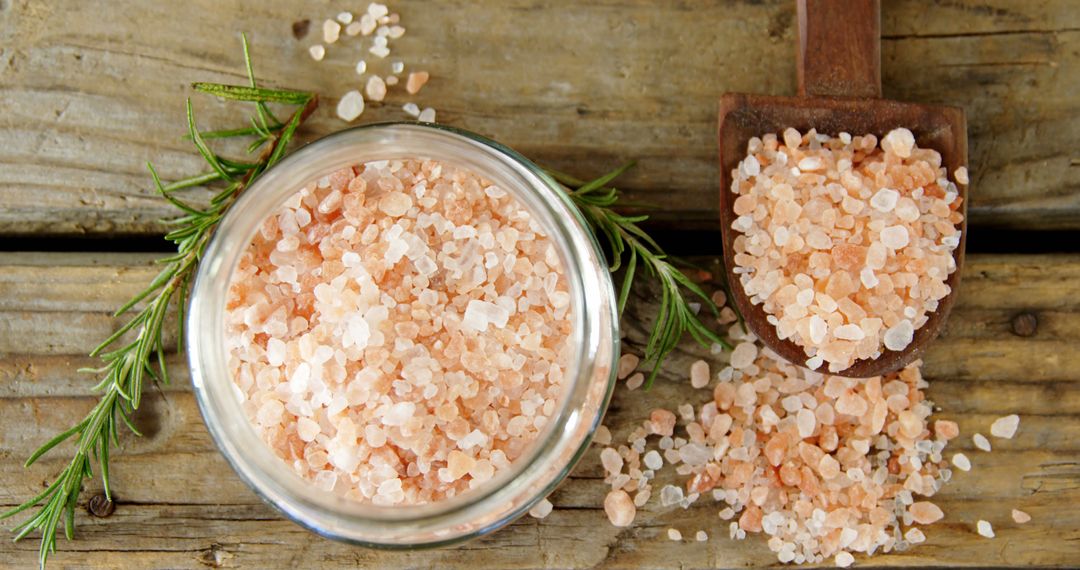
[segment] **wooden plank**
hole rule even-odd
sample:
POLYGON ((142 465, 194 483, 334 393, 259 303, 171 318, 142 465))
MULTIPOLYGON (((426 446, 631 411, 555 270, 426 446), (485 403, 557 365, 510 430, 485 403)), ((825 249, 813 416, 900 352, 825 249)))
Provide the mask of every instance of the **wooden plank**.
MULTIPOLYGON (((656 223, 714 229, 717 223, 716 100, 725 90, 787 95, 794 92, 794 3, 789 0, 669 2, 629 0, 535 2, 531 0, 468 2, 403 0, 394 4, 410 30, 394 47, 411 69, 430 69, 435 77, 416 100, 437 107, 440 121, 488 134, 541 162, 583 174, 599 173, 627 159, 638 159, 639 167, 624 180, 630 199, 661 204, 656 223)), ((144 164, 152 159, 167 180, 203 169, 184 141, 182 106, 192 80, 242 82, 237 32, 250 31, 258 69, 269 83, 318 90, 328 102, 303 135, 309 140, 344 126, 330 115, 337 96, 358 83, 352 67, 361 52, 338 43, 320 65, 310 60, 305 47, 317 41, 319 22, 346 4, 315 8, 284 0, 261 1, 257 10, 238 0, 184 4, 119 0, 103 6, 71 0, 47 3, 11 0, 0 7, 0 234, 116 235, 161 233, 159 219, 173 212, 151 192, 144 164), (306 38, 293 37, 293 22, 314 19, 306 38)), ((887 98, 961 105, 968 112, 973 180, 971 219, 976 226, 1080 229, 1080 111, 1080 50, 1080 14, 1072 1, 959 0, 927 8, 921 1, 899 0, 883 5, 883 80, 887 98)), ((221 127, 236 114, 236 108, 197 97, 200 125, 221 127)), ((385 104, 370 104, 363 121, 402 119, 403 91, 393 89, 385 104)))
MULTIPOLYGON (((216 451, 203 425, 179 355, 175 357, 174 385, 148 393, 136 421, 147 437, 125 435, 111 472, 119 507, 110 518, 96 519, 79 510, 76 541, 62 541, 54 560, 57 566, 206 568, 210 567, 408 567, 607 568, 740 567, 774 562, 759 536, 732 542, 708 500, 685 510, 648 505, 629 530, 610 527, 600 507, 606 491, 597 452, 590 452, 551 498, 556 511, 542 522, 527 517, 490 536, 457 547, 432 551, 382 552, 326 541, 292 524, 263 503, 239 480, 216 451), (671 526, 688 536, 702 528, 713 537, 706 543, 676 544, 665 537, 671 526)), ((902 555, 879 556, 861 566, 1075 566, 1080 563, 1075 547, 1080 531, 1080 431, 1080 362, 1072 349, 1080 338, 1080 256, 972 256, 966 265, 961 295, 946 333, 927 354, 925 371, 939 416, 958 420, 965 435, 949 448, 966 452, 975 466, 971 473, 959 473, 936 499, 947 512, 946 520, 928 529, 929 542, 902 555), (993 418, 1019 412, 1022 426, 1015 440, 995 440, 991 454, 974 450, 969 434, 987 431, 993 418), (1034 336, 1020 337, 1011 331, 1013 317, 1026 311, 1039 316, 1034 336), (981 518, 993 521, 999 538, 989 542, 974 533, 974 522, 981 518), (1013 506, 1033 514, 1033 522, 1018 527, 1008 517, 1013 506)), ((64 453, 55 452, 27 471, 20 459, 93 405, 89 381, 74 370, 92 362, 82 355, 117 324, 104 316, 154 274, 147 255, 0 254, 0 324, 22 315, 27 326, 0 334, 0 507, 13 505, 31 495, 63 466, 64 453), (74 330, 73 341, 43 343, 39 338, 63 339, 74 330)), ((686 342, 669 361, 652 392, 618 390, 606 421, 621 436, 654 408, 707 398, 707 393, 689 391, 685 380, 690 363, 709 352, 686 342)), ((625 320, 630 347, 641 346, 645 321, 653 312, 651 289, 637 289, 625 320)), ((0 560, 20 568, 34 564, 37 543, 0 541, 0 560)), ((101 489, 95 480, 83 494, 83 502, 101 489)), ((661 475, 660 484, 677 482, 669 473, 661 475)))

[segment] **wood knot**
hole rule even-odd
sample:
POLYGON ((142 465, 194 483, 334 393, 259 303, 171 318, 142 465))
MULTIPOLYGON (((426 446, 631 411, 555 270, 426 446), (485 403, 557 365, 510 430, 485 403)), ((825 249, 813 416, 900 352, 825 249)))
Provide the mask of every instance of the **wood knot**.
POLYGON ((1038 321, 1036 314, 1029 312, 1023 312, 1013 317, 1011 322, 1012 332, 1016 335, 1022 337, 1030 337, 1035 335, 1037 331, 1038 321))
POLYGON ((304 38, 309 32, 311 20, 307 19, 297 21, 292 24, 292 32, 295 39, 300 40, 304 38))
POLYGON ((104 494, 97 494, 90 498, 88 505, 88 512, 93 516, 101 518, 109 517, 115 510, 115 503, 107 498, 104 494))

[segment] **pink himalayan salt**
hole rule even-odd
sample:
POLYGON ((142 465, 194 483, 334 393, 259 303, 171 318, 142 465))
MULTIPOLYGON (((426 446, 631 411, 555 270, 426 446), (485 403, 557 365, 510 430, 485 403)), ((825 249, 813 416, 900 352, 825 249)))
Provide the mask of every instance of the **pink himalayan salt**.
POLYGON ((617 367, 617 378, 621 380, 627 378, 636 369, 640 362, 640 357, 631 353, 627 353, 620 356, 617 367))
POLYGON ((667 410, 661 409, 655 409, 650 416, 649 426, 651 433, 663 436, 672 436, 676 422, 676 418, 675 414, 667 410))
POLYGON ((943 518, 944 514, 940 508, 934 504, 928 501, 921 501, 913 503, 909 506, 908 511, 914 521, 919 524, 931 524, 943 518))
POLYGON ((413 95, 417 94, 428 81, 430 76, 428 72, 424 71, 417 72, 413 72, 409 73, 406 83, 406 90, 409 94, 413 95))
POLYGON ((1023 524, 1028 522, 1031 520, 1031 516, 1027 513, 1023 511, 1016 509, 1012 509, 1011 514, 1014 521, 1019 524, 1023 524))
POLYGON ((626 491, 618 489, 608 493, 604 501, 604 509, 611 524, 617 527, 626 527, 631 525, 636 515, 636 506, 626 491))
POLYGON ((534 518, 539 519, 546 518, 553 510, 553 504, 546 498, 538 502, 535 506, 530 509, 528 514, 534 518))
POLYGON ((508 470, 544 428, 562 395, 571 348, 563 341, 572 333, 566 280, 552 242, 517 200, 469 171, 433 160, 371 162, 333 172, 301 189, 264 222, 241 259, 229 288, 226 321, 230 371, 257 434, 299 475, 350 500, 389 505, 429 503, 460 494, 508 470), (487 327, 465 327, 465 315, 472 302, 482 303, 478 314, 487 327))
POLYGON ((710 377, 710 372, 708 363, 703 360, 697 360, 691 365, 690 374, 691 386, 694 388, 702 388, 708 384, 710 377))
POLYGON ((937 151, 918 148, 911 132, 903 128, 889 132, 879 143, 874 135, 836 138, 786 129, 780 138, 772 134, 750 140, 747 156, 733 172, 732 191, 739 195, 733 206, 737 217, 732 227, 741 234, 734 240, 736 271, 750 299, 773 317, 778 336, 803 346, 808 366, 816 368, 827 362, 829 372, 844 370, 860 359, 876 358, 884 350, 903 351, 950 290, 945 280, 956 269, 952 253, 960 243, 958 226, 963 219, 958 191, 947 175, 937 151))

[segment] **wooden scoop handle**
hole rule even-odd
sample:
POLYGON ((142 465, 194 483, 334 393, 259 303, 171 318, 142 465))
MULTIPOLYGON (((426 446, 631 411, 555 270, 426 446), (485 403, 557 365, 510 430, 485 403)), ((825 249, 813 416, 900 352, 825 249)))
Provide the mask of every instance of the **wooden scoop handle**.
POLYGON ((800 96, 855 98, 881 98, 880 51, 880 0, 797 0, 799 38, 798 53, 798 82, 800 96))

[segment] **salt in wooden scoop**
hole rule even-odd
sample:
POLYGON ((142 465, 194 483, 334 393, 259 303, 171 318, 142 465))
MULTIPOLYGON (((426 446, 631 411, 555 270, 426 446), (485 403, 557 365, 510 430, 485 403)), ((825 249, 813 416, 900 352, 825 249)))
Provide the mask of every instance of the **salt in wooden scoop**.
MULTIPOLYGON (((894 128, 905 127, 914 134, 919 147, 937 150, 950 176, 967 162, 966 120, 962 108, 881 100, 880 55, 880 0, 797 0, 798 26, 798 97, 784 97, 731 93, 722 96, 719 117, 719 155, 721 170, 721 215, 725 267, 733 299, 751 332, 780 356, 803 367, 807 359, 804 349, 790 340, 780 340, 761 304, 752 304, 735 272, 733 240, 740 234, 733 230, 735 193, 731 192, 732 172, 746 155, 748 140, 770 133, 779 134, 790 127, 804 133, 811 129, 836 137, 842 131, 856 136, 874 133, 879 139, 894 128)), ((856 360, 852 366, 836 374, 853 377, 871 377, 897 370, 916 359, 927 345, 941 330, 956 298, 966 239, 967 185, 958 185, 964 214, 959 245, 953 253, 957 268, 946 281, 951 290, 924 324, 915 331, 912 341, 901 352, 884 349, 876 359, 856 360)))

